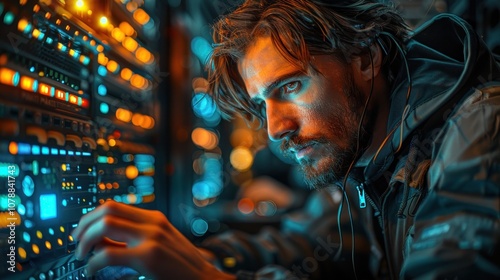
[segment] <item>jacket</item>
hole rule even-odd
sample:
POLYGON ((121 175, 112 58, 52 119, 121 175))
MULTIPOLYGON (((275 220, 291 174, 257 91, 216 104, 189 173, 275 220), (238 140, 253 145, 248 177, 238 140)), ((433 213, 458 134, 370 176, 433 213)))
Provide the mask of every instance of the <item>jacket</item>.
POLYGON ((410 76, 403 65, 395 78, 391 93, 391 106, 387 128, 388 139, 368 164, 358 164, 349 179, 344 192, 329 190, 315 193, 303 209, 284 217, 280 230, 268 228, 255 235, 232 231, 205 240, 202 246, 214 252, 221 262, 222 269, 235 272, 240 279, 369 279, 500 279, 500 67, 495 58, 466 22, 453 15, 441 14, 416 30, 406 46, 405 54, 410 76), (339 212, 341 197, 346 198, 339 212), (407 89, 411 82, 411 90, 408 98, 407 89))

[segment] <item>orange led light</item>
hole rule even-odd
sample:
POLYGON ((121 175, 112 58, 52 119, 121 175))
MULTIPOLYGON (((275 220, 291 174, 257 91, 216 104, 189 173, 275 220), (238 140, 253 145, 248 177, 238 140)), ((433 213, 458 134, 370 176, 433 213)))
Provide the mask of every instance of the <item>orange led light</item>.
POLYGON ((107 70, 113 73, 116 73, 119 69, 120 68, 117 62, 113 60, 109 60, 108 64, 107 62, 106 68, 109 69, 107 70))
POLYGON ((10 154, 15 155, 18 153, 18 146, 16 142, 10 142, 9 145, 9 149, 8 147, 10 154))
POLYGON ((128 36, 132 36, 135 32, 134 28, 127 22, 123 21, 125 22, 120 23, 119 27, 123 32, 124 33, 128 36))
POLYGON ((20 77, 19 73, 13 70, 6 68, 0 68, 0 83, 12 86, 17 86, 19 82, 20 77))
POLYGON ((30 25, 28 21, 24 18, 22 19, 20 19, 18 23, 18 30, 22 32, 29 31, 31 30, 28 30, 30 25))
POLYGON ((144 116, 141 114, 136 113, 136 114, 133 115, 132 120, 132 124, 136 126, 140 126, 142 123, 145 116, 144 116))
POLYGON ((125 172, 127 178, 130 179, 135 179, 139 174, 139 172, 136 166, 130 165, 132 166, 127 166, 125 172))
POLYGON ((26 259, 27 255, 27 253, 25 249, 21 247, 19 247, 18 250, 18 254, 21 259, 26 259))
POLYGON ((46 84, 40 83, 38 88, 38 92, 43 95, 50 96, 54 96, 54 88, 46 84))
POLYGON ((30 77, 24 76, 22 76, 20 82, 20 87, 24 90, 34 92, 36 92, 38 88, 38 81, 30 77))
POLYGON ((144 25, 149 22, 150 18, 150 17, 144 10, 139 8, 140 9, 135 10, 134 14, 133 12, 133 17, 139 24, 144 25))
POLYGON ((132 117, 132 112, 131 112, 128 110, 122 108, 118 108, 115 114, 115 115, 117 119, 129 123, 132 117))
POLYGON ((55 95, 56 98, 59 99, 67 101, 66 100, 66 92, 65 92, 61 90, 56 90, 55 95))
POLYGON ((72 104, 78 105, 78 97, 72 94, 70 94, 69 97, 69 102, 72 104))
POLYGON ((32 244, 32 249, 33 253, 38 254, 40 253, 40 249, 39 249, 38 245, 34 244, 32 244))
POLYGON ((148 64, 152 63, 153 59, 152 54, 146 49, 142 47, 139 47, 136 52, 135 55, 138 60, 146 64, 148 64))
POLYGON ((41 34, 40 30, 39 30, 35 28, 34 30, 33 28, 32 35, 33 37, 37 39, 39 38, 41 34))
POLYGON ((134 39, 130 37, 126 37, 123 41, 122 44, 125 48, 131 52, 134 52, 138 47, 138 43, 134 39))
POLYGON ((135 87, 140 89, 144 89, 146 87, 147 83, 146 79, 140 75, 136 74, 133 74, 130 80, 131 85, 135 87))
POLYGON ((109 60, 103 53, 100 53, 99 52, 98 57, 97 59, 99 64, 103 65, 103 66, 107 64, 109 60))
POLYGON ((120 75, 122 79, 126 80, 126 81, 130 80, 131 76, 132 78, 133 72, 128 68, 123 68, 121 71, 120 75))
POLYGON ((114 28, 111 33, 112 37, 119 42, 122 42, 124 40, 125 36, 124 32, 120 29, 118 28, 114 28))

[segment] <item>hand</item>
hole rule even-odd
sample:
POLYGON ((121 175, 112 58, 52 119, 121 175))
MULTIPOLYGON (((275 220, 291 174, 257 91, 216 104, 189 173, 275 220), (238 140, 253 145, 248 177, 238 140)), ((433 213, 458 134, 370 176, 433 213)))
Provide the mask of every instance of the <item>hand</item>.
POLYGON ((173 226, 161 212, 142 209, 113 201, 109 201, 82 217, 77 228, 73 231, 72 235, 79 243, 75 253, 76 259, 82 259, 93 248, 94 255, 89 259, 87 270, 91 276, 98 270, 110 265, 118 265, 127 266, 155 279, 163 279, 167 277, 171 279, 235 279, 235 277, 220 271, 204 259, 196 247, 173 226))

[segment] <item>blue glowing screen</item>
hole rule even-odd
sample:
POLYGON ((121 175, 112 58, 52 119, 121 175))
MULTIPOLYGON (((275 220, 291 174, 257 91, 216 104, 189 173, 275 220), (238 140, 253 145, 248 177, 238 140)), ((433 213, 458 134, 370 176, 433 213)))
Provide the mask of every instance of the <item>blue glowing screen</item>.
POLYGON ((45 220, 55 218, 57 217, 57 204, 56 195, 54 194, 44 194, 40 195, 40 218, 41 220, 45 220))

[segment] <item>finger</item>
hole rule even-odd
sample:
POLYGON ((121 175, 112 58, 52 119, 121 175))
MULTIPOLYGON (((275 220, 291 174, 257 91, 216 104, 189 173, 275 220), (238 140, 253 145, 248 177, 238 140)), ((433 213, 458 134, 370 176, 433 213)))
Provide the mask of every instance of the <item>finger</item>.
POLYGON ((132 248, 120 247, 108 247, 105 249, 95 253, 88 261, 87 266, 87 274, 90 276, 94 275, 99 270, 107 266, 125 266, 133 268, 137 270, 137 262, 136 264, 137 254, 136 249, 132 248))
POLYGON ((115 241, 109 238, 105 237, 103 240, 94 246, 93 252, 96 253, 108 247, 118 247, 120 248, 127 247, 127 245, 125 242, 121 242, 115 241))
POLYGON ((106 237, 113 240, 125 242, 132 246, 135 246, 136 240, 140 239, 141 231, 140 225, 130 221, 113 216, 105 216, 100 220, 90 225, 80 236, 81 238, 76 250, 75 255, 76 259, 81 259, 96 245, 104 241, 106 237))
POLYGON ((82 217, 78 225, 72 233, 73 237, 77 240, 81 240, 81 234, 87 230, 89 226, 100 220, 107 215, 111 215, 124 218, 136 223, 140 223, 145 219, 143 219, 147 214, 146 210, 113 201, 108 201, 82 217))

